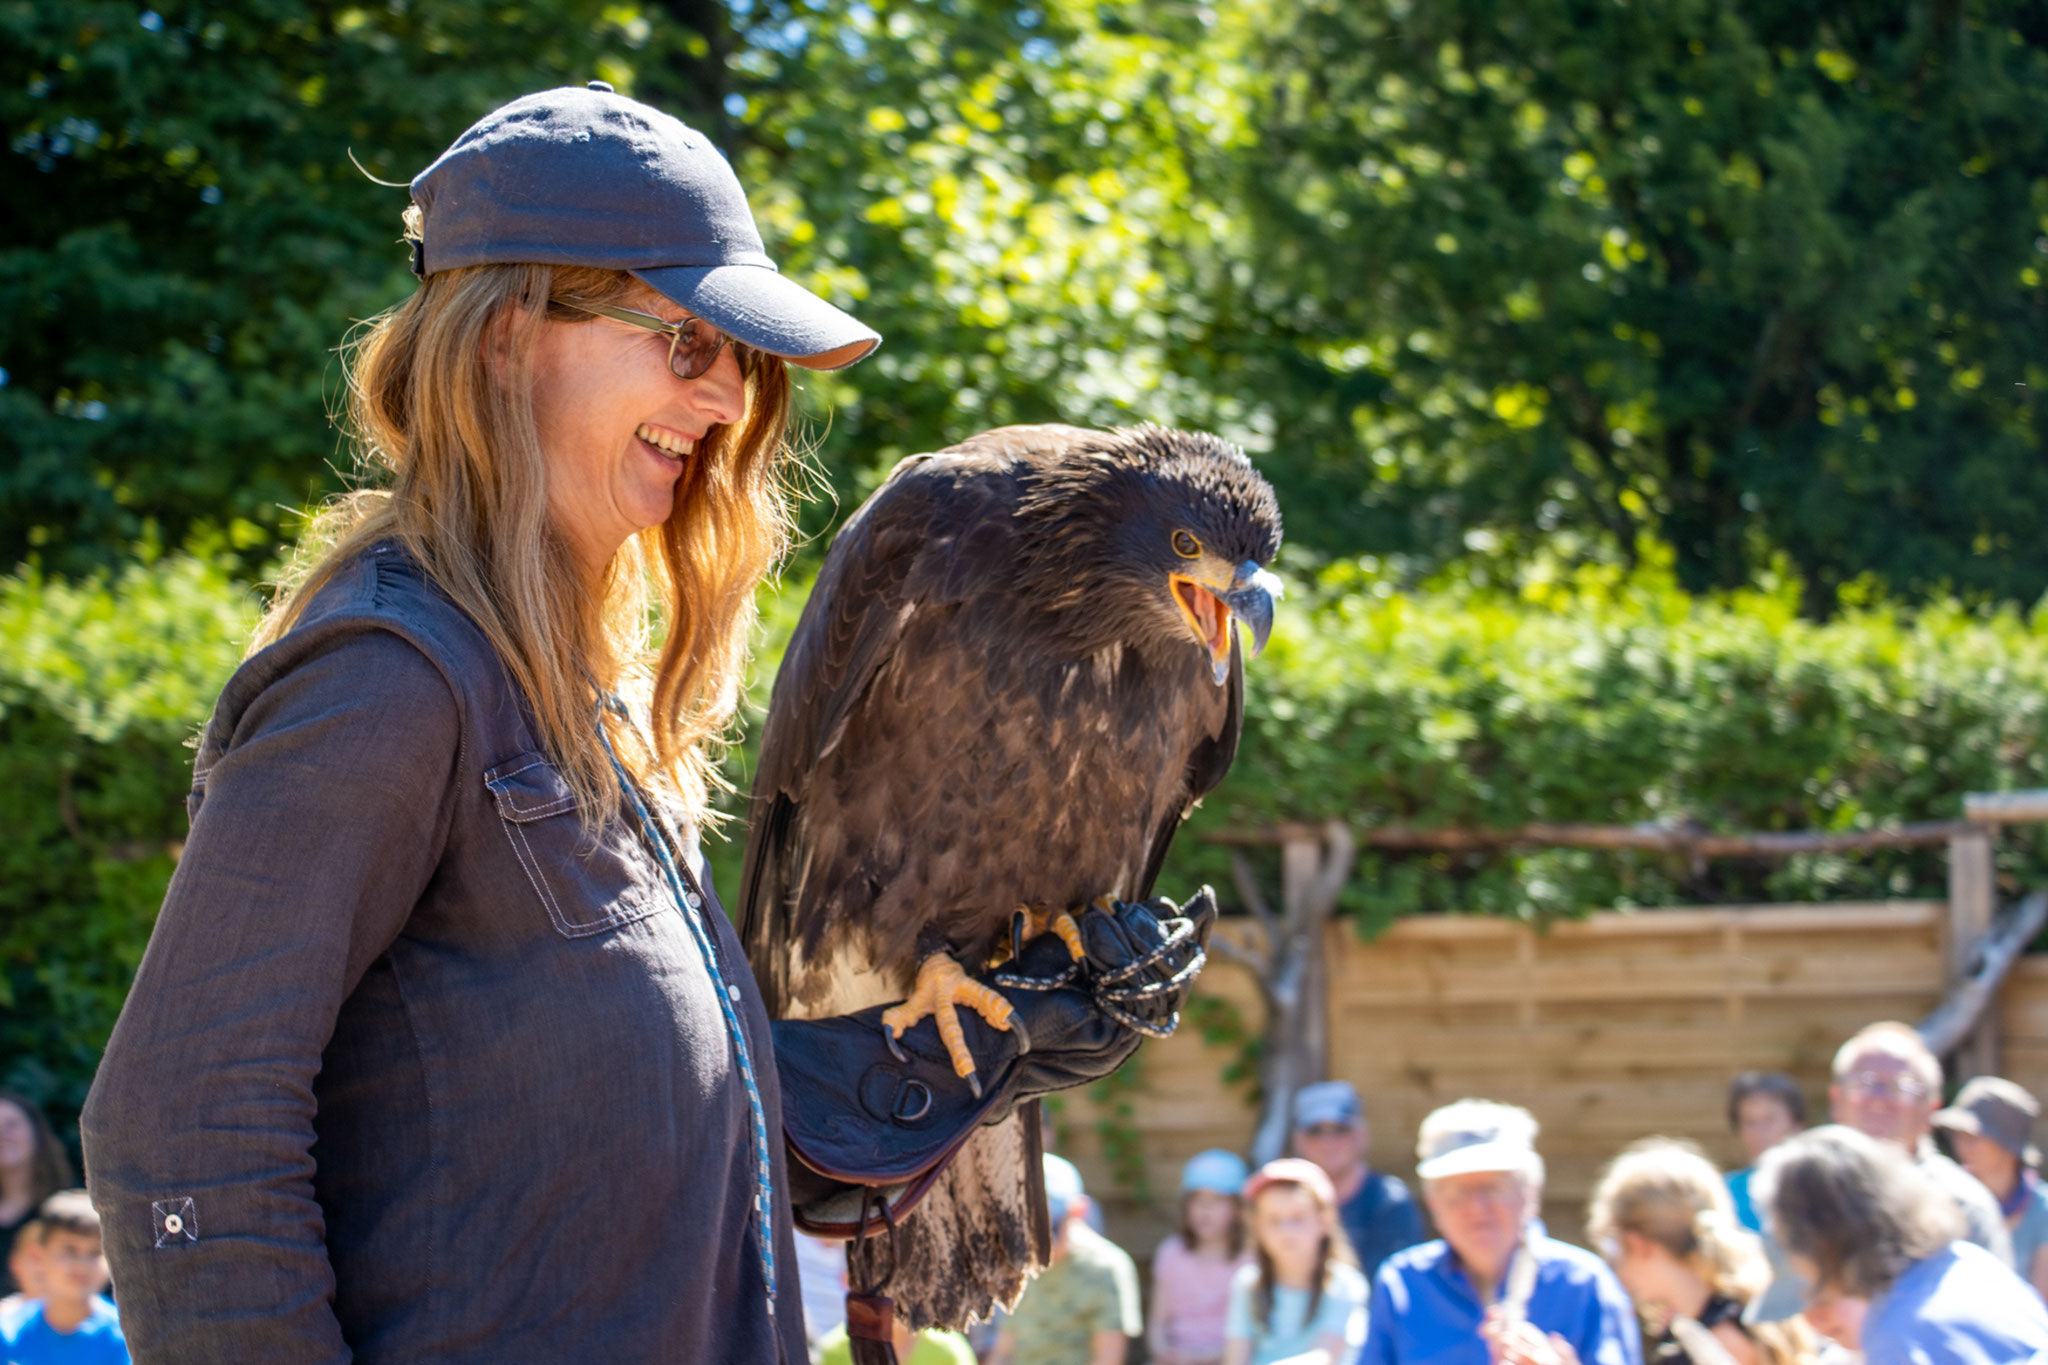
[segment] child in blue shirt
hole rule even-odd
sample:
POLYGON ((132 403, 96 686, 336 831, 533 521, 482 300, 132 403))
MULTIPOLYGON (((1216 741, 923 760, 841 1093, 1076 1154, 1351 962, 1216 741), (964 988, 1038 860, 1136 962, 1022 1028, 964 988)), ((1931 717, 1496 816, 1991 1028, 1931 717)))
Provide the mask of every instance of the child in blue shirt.
POLYGON ((1301 1158, 1287 1158, 1267 1163, 1247 1182, 1244 1192, 1257 1263, 1243 1267, 1233 1281, 1226 1318, 1224 1365, 1267 1365, 1284 1360, 1299 1365, 1351 1365, 1365 1336, 1367 1285, 1339 1228, 1334 1188, 1320 1167, 1301 1158))
POLYGON ((55 1193, 38 1209, 37 1218, 43 1297, 0 1323, 0 1355, 11 1365, 129 1365, 130 1358, 114 1306, 101 1295, 110 1278, 102 1247, 100 1220, 83 1189, 55 1193))

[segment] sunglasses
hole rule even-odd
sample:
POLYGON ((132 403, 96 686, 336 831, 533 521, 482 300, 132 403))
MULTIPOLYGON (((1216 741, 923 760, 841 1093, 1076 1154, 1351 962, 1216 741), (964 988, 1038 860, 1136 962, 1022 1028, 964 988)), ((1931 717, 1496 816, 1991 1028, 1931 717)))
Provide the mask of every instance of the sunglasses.
MULTIPOLYGON (((621 322, 670 337, 669 368, 679 378, 689 380, 701 377, 711 369, 730 337, 716 326, 693 315, 675 324, 650 314, 573 298, 559 298, 554 301, 573 310, 621 322)), ((745 348, 735 341, 735 355, 745 360, 745 348)))

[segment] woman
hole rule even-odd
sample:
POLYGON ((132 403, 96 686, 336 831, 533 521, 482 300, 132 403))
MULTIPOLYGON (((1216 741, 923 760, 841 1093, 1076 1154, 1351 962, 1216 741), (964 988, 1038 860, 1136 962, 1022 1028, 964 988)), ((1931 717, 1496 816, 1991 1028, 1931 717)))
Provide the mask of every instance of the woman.
POLYGON ((2041 1158, 2030 1137, 2040 1110, 2037 1101, 2022 1087, 1998 1077, 1977 1077, 1966 1083, 1953 1105, 1934 1114, 1933 1124, 1949 1133, 1959 1164, 1986 1186, 1998 1204, 2012 1236, 2015 1269, 2048 1299, 2048 1188, 2034 1170, 2041 1158))
POLYGON ((1798 1365, 1813 1359, 1813 1344, 1796 1324, 1744 1325, 1743 1312, 1771 1281, 1771 1270, 1758 1237, 1740 1226, 1726 1186, 1716 1168, 1691 1144, 1654 1137, 1631 1145, 1606 1168, 1589 1204, 1587 1229, 1633 1300, 1646 1327, 1646 1359, 1658 1365, 1704 1365, 1724 1354, 1739 1365, 1798 1365), (1711 1346, 1697 1346, 1701 1332, 1712 1339, 1711 1346))
POLYGON ((1749 1164, 1725 1177, 1739 1222, 1754 1233, 1764 1231, 1749 1188, 1757 1160, 1772 1147, 1803 1130, 1806 1125, 1805 1096, 1793 1078, 1781 1072, 1744 1071, 1730 1085, 1727 1110, 1729 1126, 1743 1148, 1749 1164))
POLYGON ((15 1092, 0 1090, 0 1299, 21 1288, 9 1267, 14 1242, 44 1199, 74 1183, 70 1161, 46 1117, 33 1101, 15 1092))
POLYGON ((1319 1165, 1297 1158, 1282 1158, 1263 1165, 1244 1186, 1244 1199, 1256 1262, 1241 1268, 1231 1283, 1225 1332, 1224 1365, 1265 1365, 1284 1361, 1296 1365, 1347 1365, 1356 1358, 1365 1336, 1368 1287, 1339 1228, 1335 1190, 1319 1165))
POLYGON ((1816 1330, 1875 1365, 1983 1365, 2024 1360, 2048 1349, 2048 1306, 1996 1256, 1962 1239, 1964 1224, 1953 1202, 1897 1147, 1832 1124, 1795 1137, 1764 1155, 1756 1178, 1759 1204, 1794 1266, 1811 1287, 1805 1315, 1816 1330))
MULTIPOLYGON (((338 503, 218 703, 195 762, 191 835, 84 1115, 87 1160, 137 1361, 804 1361, 783 1131, 804 1128, 806 1153, 897 1155, 903 1140, 961 1130, 1001 1105, 1112 1070, 1136 1044, 1071 990, 1018 1000, 1034 1046, 991 1063, 985 1099, 913 1055, 899 1065, 862 1017, 770 1026, 738 942, 711 890, 696 843, 714 783, 711 744, 733 713, 756 585, 784 545, 789 512, 779 479, 789 363, 832 369, 865 356, 876 334, 774 272, 729 166, 701 134, 600 84, 525 97, 487 116, 415 180, 408 223, 420 288, 355 343, 350 378, 352 424, 389 486, 338 503), (822 1075, 895 1086, 783 1106, 774 1048, 822 1075)), ((845 1163, 806 1182, 821 1200, 877 1182, 845 1163)))

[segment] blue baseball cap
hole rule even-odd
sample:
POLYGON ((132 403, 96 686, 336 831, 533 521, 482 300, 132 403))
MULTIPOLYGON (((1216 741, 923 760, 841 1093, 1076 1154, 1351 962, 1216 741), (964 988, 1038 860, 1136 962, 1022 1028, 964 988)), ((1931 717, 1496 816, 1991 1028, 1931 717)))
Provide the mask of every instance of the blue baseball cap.
POLYGON ((1354 1126, 1363 1120, 1363 1106, 1356 1088, 1346 1081, 1328 1081, 1303 1087, 1293 1097, 1292 1111, 1294 1128, 1298 1131, 1326 1123, 1354 1126))
POLYGON ((1063 1223, 1085 1195, 1082 1179, 1077 1168, 1067 1159, 1048 1153, 1043 1156, 1043 1170, 1050 1220, 1056 1231, 1059 1224, 1063 1223))
POLYGON ((765 250, 744 193, 724 156, 704 135, 665 113, 593 81, 588 88, 559 88, 525 96, 485 115, 410 183, 423 223, 413 268, 419 276, 480 263, 533 263, 623 270, 748 345, 812 369, 838 369, 865 357, 881 340, 871 328, 781 274, 765 250))
POLYGON ((1247 1163, 1235 1153, 1222 1149, 1210 1149, 1199 1153, 1188 1161, 1183 1170, 1180 1187, 1182 1193, 1204 1191, 1233 1196, 1241 1193, 1249 1174, 1247 1163))

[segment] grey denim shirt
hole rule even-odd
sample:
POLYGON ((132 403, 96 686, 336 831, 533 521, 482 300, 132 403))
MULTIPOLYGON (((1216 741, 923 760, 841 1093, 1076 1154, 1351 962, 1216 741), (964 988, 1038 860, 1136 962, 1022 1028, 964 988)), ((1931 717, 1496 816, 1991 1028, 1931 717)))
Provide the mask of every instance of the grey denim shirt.
POLYGON ((346 564, 286 637, 247 660, 224 690, 195 762, 190 837, 83 1114, 84 1153, 131 1351, 140 1364, 332 1362, 803 1362, 805 1355, 768 1020, 739 945, 690 846, 706 922, 758 1064, 773 1152, 776 1313, 769 1312, 751 1207, 756 1184, 747 1102, 710 972, 650 850, 625 822, 582 844, 574 796, 545 758, 515 687, 483 635, 396 545, 386 543, 346 564))

